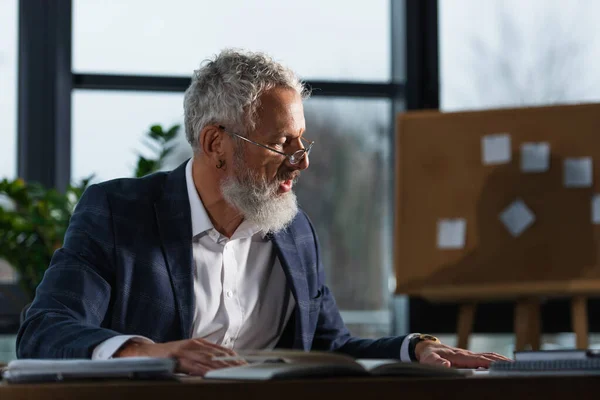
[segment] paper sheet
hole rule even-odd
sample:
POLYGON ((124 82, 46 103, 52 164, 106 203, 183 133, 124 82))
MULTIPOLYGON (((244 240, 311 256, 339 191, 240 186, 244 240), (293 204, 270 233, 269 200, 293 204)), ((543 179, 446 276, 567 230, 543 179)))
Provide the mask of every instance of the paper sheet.
POLYGON ((593 224, 600 224, 600 194, 595 194, 592 196, 591 207, 591 220, 593 224))
POLYGON ((500 219, 506 228, 511 234, 512 236, 516 237, 520 236, 523 232, 533 224, 535 220, 535 216, 533 213, 521 199, 516 199, 506 208, 503 211, 500 215, 500 219))
POLYGON ((550 164, 550 144, 546 142, 541 142, 537 143, 523 143, 521 146, 521 171, 525 173, 536 173, 549 171, 550 164))
POLYGON ((505 164, 511 162, 511 136, 507 133, 503 133, 499 134, 487 135, 482 138, 482 163, 485 165, 490 165, 505 164))
POLYGON ((437 243, 437 247, 440 249, 460 249, 464 248, 466 239, 466 220, 462 218, 457 218, 455 219, 442 219, 438 220, 437 243))
POLYGON ((578 188, 591 187, 593 182, 593 166, 591 157, 583 157, 579 158, 568 158, 564 160, 564 186, 570 188, 578 188))

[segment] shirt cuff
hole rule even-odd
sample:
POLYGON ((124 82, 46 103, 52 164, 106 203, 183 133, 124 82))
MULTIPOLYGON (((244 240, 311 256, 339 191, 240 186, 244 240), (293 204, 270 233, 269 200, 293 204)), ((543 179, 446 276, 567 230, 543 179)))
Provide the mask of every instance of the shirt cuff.
POLYGON ((414 333, 407 335, 403 340, 401 345, 400 354, 400 360, 403 362, 415 362, 418 360, 412 360, 410 357, 409 348, 411 339, 416 336, 420 334, 418 333, 414 333))
POLYGON ((118 335, 106 340, 95 347, 92 354, 92 360, 106 360, 111 359, 116 352, 128 341, 131 339, 136 338, 146 341, 150 343, 154 343, 153 341, 145 337, 136 335, 118 335))

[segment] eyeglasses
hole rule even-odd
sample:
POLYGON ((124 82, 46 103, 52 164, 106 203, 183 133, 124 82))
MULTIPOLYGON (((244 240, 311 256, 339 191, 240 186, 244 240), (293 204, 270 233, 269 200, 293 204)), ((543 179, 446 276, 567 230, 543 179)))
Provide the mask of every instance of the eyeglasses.
POLYGON ((302 161, 306 155, 308 156, 314 144, 314 141, 310 141, 302 137, 300 139, 308 144, 302 149, 300 149, 291 154, 287 154, 267 146, 251 140, 245 137, 233 132, 229 131, 225 127, 220 125, 219 128, 220 129, 243 140, 258 146, 274 152, 284 156, 287 158, 290 164, 295 165, 302 161))

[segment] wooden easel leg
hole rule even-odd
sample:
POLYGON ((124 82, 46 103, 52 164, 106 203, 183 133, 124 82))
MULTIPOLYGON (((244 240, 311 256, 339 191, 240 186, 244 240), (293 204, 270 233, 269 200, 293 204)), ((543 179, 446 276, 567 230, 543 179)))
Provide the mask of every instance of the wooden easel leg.
POLYGON ((536 298, 529 299, 529 318, 530 322, 529 327, 529 342, 532 350, 536 351, 540 350, 541 344, 541 325, 540 304, 540 300, 536 298))
POLYGON ((469 339, 473 326, 474 322, 474 318, 476 307, 476 303, 468 303, 460 305, 457 327, 457 347, 463 349, 468 349, 469 339))
POLYGON ((529 304, 526 300, 520 299, 515 303, 514 321, 515 343, 515 351, 520 351, 525 350, 527 343, 529 340, 529 328, 528 330, 529 322, 528 318, 529 316, 529 304))
POLYGON ((588 349, 588 326, 587 303, 587 296, 574 296, 571 301, 572 324, 576 339, 576 347, 579 349, 588 349))
POLYGON ((540 350, 541 328, 540 301, 536 298, 526 298, 518 300, 515 306, 514 320, 515 342, 515 351, 520 351, 525 350, 527 345, 531 346, 532 350, 540 350))

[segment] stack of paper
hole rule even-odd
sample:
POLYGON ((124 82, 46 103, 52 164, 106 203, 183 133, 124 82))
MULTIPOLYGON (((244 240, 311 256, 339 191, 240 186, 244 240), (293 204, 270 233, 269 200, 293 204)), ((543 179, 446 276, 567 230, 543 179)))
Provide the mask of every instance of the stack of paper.
POLYGON ((168 358, 135 357, 104 360, 76 359, 65 360, 43 359, 23 359, 10 362, 2 375, 6 381, 15 383, 26 382, 42 382, 61 381, 77 379, 94 379, 103 378, 112 379, 121 378, 136 379, 145 378, 152 379, 172 377, 176 366, 176 360, 168 358))

